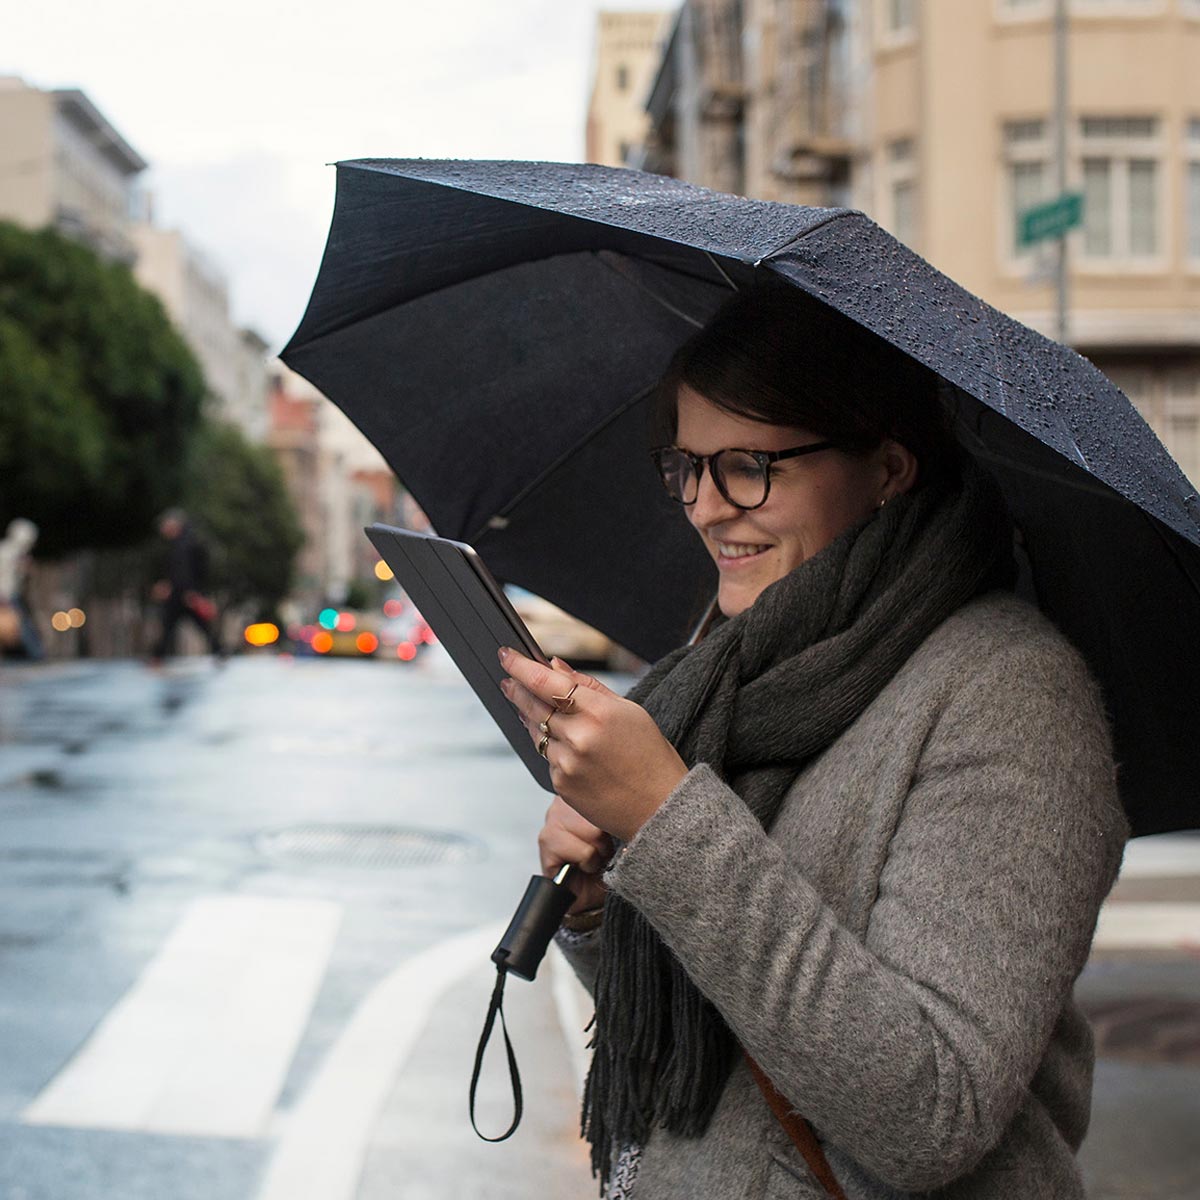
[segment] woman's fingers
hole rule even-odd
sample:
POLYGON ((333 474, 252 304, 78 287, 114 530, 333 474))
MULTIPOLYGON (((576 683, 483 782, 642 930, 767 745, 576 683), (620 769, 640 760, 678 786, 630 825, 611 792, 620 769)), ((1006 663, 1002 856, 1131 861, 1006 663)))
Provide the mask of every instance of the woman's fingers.
POLYGON ((599 846, 607 845, 611 852, 612 840, 607 833, 594 824, 573 808, 560 796, 555 796, 546 815, 546 824, 560 824, 568 831, 585 840, 594 842, 599 846))
POLYGON ((544 874, 556 874, 563 865, 570 865, 577 867, 586 874, 595 875, 602 873, 611 853, 605 853, 605 848, 566 832, 560 828, 554 832, 543 830, 543 835, 539 837, 539 856, 544 874))
POLYGON ((538 724, 554 712, 553 706, 533 694, 528 688, 512 679, 506 679, 501 682, 501 689, 523 718, 532 736, 538 724))
POLYGON ((539 851, 543 872, 554 873, 564 864, 571 864, 590 874, 598 874, 605 868, 614 850, 612 839, 604 832, 583 818, 560 798, 556 796, 549 807, 542 829, 538 835, 539 851))
POLYGON ((544 703, 550 704, 549 696, 565 695, 575 680, 571 676, 547 667, 508 647, 502 647, 498 652, 502 668, 535 696, 542 697, 544 703))
POLYGON ((573 682, 590 690, 616 696, 614 692, 596 678, 576 670, 563 660, 556 656, 551 659, 551 665, 557 671, 570 676, 573 682))

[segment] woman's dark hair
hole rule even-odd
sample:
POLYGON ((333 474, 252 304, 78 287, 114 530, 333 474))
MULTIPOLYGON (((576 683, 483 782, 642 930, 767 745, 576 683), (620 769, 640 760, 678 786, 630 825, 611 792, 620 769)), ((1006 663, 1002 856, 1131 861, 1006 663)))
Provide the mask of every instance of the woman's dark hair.
POLYGON ((678 349, 660 382, 652 408, 651 436, 655 444, 671 443, 676 432, 678 390, 683 383, 722 410, 766 424, 802 428, 850 453, 868 453, 890 438, 909 448, 919 463, 918 485, 934 482, 953 483, 959 477, 960 450, 939 391, 939 376, 871 332, 791 285, 771 282, 737 293, 719 309, 711 320, 678 349))

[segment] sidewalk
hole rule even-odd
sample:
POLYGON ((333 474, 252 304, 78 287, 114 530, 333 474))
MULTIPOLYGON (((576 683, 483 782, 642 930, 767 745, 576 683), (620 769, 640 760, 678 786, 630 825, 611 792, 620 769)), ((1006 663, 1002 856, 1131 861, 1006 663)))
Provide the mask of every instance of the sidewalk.
POLYGON ((1091 959, 1077 986, 1077 997, 1094 1024, 1097 1046, 1092 1125, 1081 1155, 1091 1200, 1193 1200, 1200 1195, 1200 963, 1200 832, 1140 838, 1129 845, 1120 879, 1103 910, 1091 959))

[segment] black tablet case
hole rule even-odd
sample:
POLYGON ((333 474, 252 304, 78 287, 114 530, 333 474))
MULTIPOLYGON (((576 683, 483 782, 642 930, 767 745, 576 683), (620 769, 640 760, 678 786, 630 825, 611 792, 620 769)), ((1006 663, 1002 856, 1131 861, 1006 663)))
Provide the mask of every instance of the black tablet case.
POLYGON ((517 711, 498 688, 505 675, 496 653, 501 644, 510 646, 545 664, 547 659, 476 552, 468 545, 430 535, 374 523, 364 531, 449 654, 505 736, 541 787, 553 793, 548 764, 539 754, 517 711))

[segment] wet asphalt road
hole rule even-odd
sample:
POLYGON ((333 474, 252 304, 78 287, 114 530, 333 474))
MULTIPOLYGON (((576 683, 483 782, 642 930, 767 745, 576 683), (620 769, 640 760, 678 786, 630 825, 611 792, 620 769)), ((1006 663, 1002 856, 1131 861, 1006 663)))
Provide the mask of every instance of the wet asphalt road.
MULTIPOLYGON (((498 1147, 478 1142, 467 1123, 465 1099, 474 1047, 491 989, 490 940, 412 981, 388 978, 423 952, 508 917, 537 861, 533 842, 546 802, 458 676, 434 656, 415 664, 238 658, 222 670, 192 659, 160 675, 132 663, 63 665, 0 677, 0 1197, 9 1200, 329 1198, 351 1178, 347 1197, 523 1197, 538 1172, 558 1197, 594 1194, 577 1143, 576 1078, 547 967, 534 985, 513 983, 507 1007, 525 1079, 527 1116, 516 1138, 498 1147), (255 942, 239 943, 263 912, 296 952, 285 965, 312 1003, 285 1018, 295 1029, 280 1066, 235 1059, 202 1095, 209 1110, 233 1109, 256 1088, 269 1098, 267 1110, 222 1133, 178 1096, 215 1050, 186 1053, 216 1035, 196 1020, 194 997, 220 975, 210 1007, 240 984, 255 942), (34 1124, 30 1113, 132 993, 135 1011, 75 1085, 92 1102, 34 1124), (360 1112, 364 1090, 320 1076, 357 1016, 376 1105, 360 1112), (313 1175, 313 1121, 341 1157, 341 1182, 269 1183, 283 1148, 302 1177, 313 1175), (187 922, 209 971, 193 979, 169 949, 187 922), (401 1055, 393 1025, 409 1006, 422 1015, 414 1044, 401 1055), (166 994, 182 1015, 176 1037, 152 1038, 166 994), (207 912, 223 945, 209 956, 194 921, 207 912), (317 920, 337 922, 332 941, 312 933, 317 920), (164 1058, 178 1058, 177 1070, 150 1080, 164 1058), (233 900, 232 910, 196 910, 216 898, 233 900), (125 1104, 121 1095, 140 1086, 145 1096, 125 1104), (170 1100, 170 1122, 154 1114, 170 1100), (333 829, 342 842, 311 836, 333 829)), ((508 1088, 497 1058, 485 1083, 483 1113, 502 1125, 508 1088)), ((242 1027, 233 1015, 233 1035, 252 1040, 279 1032, 269 1011, 242 1027)))
MULTIPOLYGON (((535 985, 510 984, 508 1010, 525 1083, 526 1119, 515 1139, 495 1147, 477 1141, 466 1122, 465 1086, 492 979, 487 953, 536 864, 533 841, 546 801, 452 669, 436 654, 416 664, 238 658, 223 670, 189 659, 158 675, 134 663, 81 663, 0 675, 0 1200, 362 1200, 595 1195, 575 1132, 585 1004, 564 971, 549 961, 535 985)), ((1093 1127, 1082 1160, 1097 1200, 1196 1200, 1200 1185, 1200 946, 1179 945, 1098 950, 1079 987, 1102 1032, 1093 1127)), ((1120 885, 1126 901, 1200 902, 1200 841, 1184 844, 1183 866, 1120 885)), ((506 1124, 507 1086, 497 1058, 490 1060, 482 1104, 486 1129, 506 1124)))

